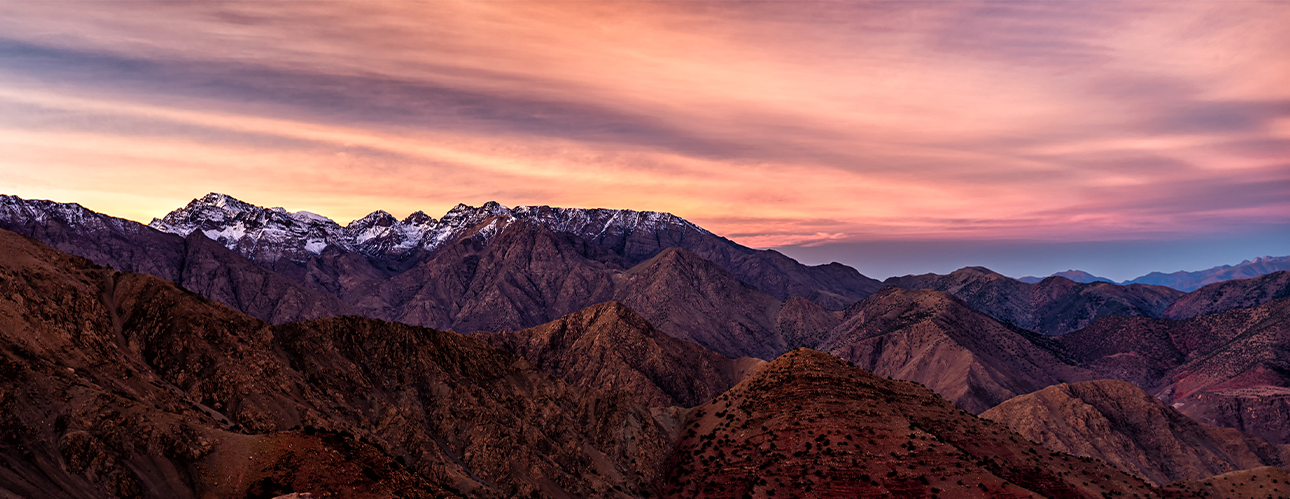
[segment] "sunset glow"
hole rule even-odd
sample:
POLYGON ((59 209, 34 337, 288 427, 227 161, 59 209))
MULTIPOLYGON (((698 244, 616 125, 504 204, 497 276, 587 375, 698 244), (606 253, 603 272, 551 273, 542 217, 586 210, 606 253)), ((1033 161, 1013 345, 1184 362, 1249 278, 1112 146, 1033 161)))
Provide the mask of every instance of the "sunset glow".
POLYGON ((84 204, 94 210, 146 222, 213 190, 251 203, 319 213, 345 223, 380 208, 401 217, 418 209, 437 217, 456 203, 626 208, 672 212, 752 247, 808 247, 846 243, 943 241, 1027 241, 1039 244, 1093 241, 1215 240, 1284 231, 1290 220, 1290 4, 1283 2, 537 2, 198 2, 144 3, 0 2, 0 193, 84 204))

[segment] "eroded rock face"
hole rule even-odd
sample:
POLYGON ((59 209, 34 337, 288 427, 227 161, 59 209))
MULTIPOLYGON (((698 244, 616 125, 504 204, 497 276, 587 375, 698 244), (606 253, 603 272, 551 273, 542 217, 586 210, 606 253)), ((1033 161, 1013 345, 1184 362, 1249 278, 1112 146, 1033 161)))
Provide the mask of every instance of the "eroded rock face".
POLYGON ((636 312, 617 302, 606 302, 565 316, 545 325, 513 332, 476 332, 471 334, 497 348, 515 353, 545 371, 574 385, 592 387, 605 391, 621 391, 629 393, 641 403, 653 407, 681 406, 692 407, 708 400, 733 386, 763 361, 751 358, 731 359, 706 349, 697 344, 676 339, 658 330, 636 312))
POLYGON ((1113 380, 1099 380, 1054 386, 1009 400, 982 414, 984 418, 1002 423, 1018 433, 1051 449, 1103 460, 1122 470, 1161 485, 1180 480, 1196 480, 1233 471, 1264 466, 1284 466, 1290 463, 1290 456, 1284 449, 1258 437, 1227 428, 1219 428, 1198 423, 1140 389, 1126 382, 1113 380))
POLYGON ((1124 286, 1106 282, 1078 283, 1062 277, 1050 277, 1036 283, 1024 283, 999 274, 982 267, 967 267, 946 275, 927 274, 888 278, 884 283, 906 289, 933 289, 947 292, 961 299, 972 308, 1004 323, 1047 335, 1061 335, 1086 327, 1098 318, 1108 316, 1141 317, 1160 317, 1166 308, 1185 293, 1171 288, 1138 284, 1124 286))
POLYGON ((999 425, 965 413, 934 393, 913 383, 883 379, 826 354, 801 348, 780 357, 720 397, 692 410, 658 487, 665 497, 788 497, 807 494, 811 497, 976 497, 1096 497, 1102 493, 1158 497, 1149 485, 1103 463, 1046 450, 999 425))
POLYGON ((979 413, 1015 396, 1065 381, 1091 379, 1096 376, 1091 372, 1068 365, 1048 351, 1039 347, 1022 332, 1006 327, 994 320, 970 309, 960 300, 944 292, 929 290, 906 290, 889 287, 843 311, 847 320, 835 328, 822 346, 826 351, 879 375, 923 383, 968 412, 979 413))
POLYGON ((352 317, 271 326, 154 277, 108 270, 5 231, 0 234, 0 452, 13 474, 0 474, 0 487, 28 497, 195 497, 199 492, 218 489, 222 497, 342 489, 354 497, 453 497, 460 493, 488 497, 632 496, 653 479, 654 466, 669 449, 668 431, 627 395, 574 387, 543 373, 518 357, 454 333, 352 317))

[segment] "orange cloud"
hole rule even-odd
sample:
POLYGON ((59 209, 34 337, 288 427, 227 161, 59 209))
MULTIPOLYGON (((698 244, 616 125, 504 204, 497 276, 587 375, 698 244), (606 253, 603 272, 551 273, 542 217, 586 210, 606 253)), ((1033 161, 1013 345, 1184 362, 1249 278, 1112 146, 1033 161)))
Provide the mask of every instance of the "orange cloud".
POLYGON ((1221 231, 1233 221, 1285 223, 1290 187, 1283 151, 1290 142, 1289 34, 1290 8, 1278 3, 1107 4, 1095 10, 1072 4, 969 3, 397 2, 84 4, 57 2, 0 5, 0 56, 9 62, 0 89, 0 192, 81 202, 96 209, 145 221, 208 191, 226 191, 248 201, 322 213, 344 222, 374 211, 441 213, 457 202, 619 207, 671 211, 752 246, 814 244, 839 240, 935 238, 1068 240, 1131 237, 1160 232, 1221 231))

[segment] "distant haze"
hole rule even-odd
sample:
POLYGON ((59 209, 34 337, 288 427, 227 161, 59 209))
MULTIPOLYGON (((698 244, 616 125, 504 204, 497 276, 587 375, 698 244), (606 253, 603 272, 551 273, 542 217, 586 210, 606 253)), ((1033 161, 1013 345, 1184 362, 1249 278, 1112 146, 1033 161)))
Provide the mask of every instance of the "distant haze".
POLYGON ((1117 241, 1070 243, 1040 243, 1021 241, 888 241, 864 243, 837 243, 806 247, 783 247, 778 250, 805 263, 816 264, 837 261, 854 267, 865 275, 878 279, 909 274, 935 273, 944 274, 965 266, 982 266, 1015 278, 1029 275, 1042 277, 1070 269, 1083 270, 1095 275, 1121 281, 1135 278, 1153 271, 1165 272, 1205 270, 1219 265, 1232 265, 1261 256, 1285 256, 1290 254, 1290 224, 1264 234, 1233 235, 1227 238, 1149 241, 1117 241))

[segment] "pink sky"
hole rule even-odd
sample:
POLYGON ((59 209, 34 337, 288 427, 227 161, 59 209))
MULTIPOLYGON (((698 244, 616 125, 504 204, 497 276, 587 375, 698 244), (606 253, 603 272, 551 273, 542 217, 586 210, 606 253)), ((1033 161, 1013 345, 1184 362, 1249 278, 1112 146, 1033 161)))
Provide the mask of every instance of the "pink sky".
POLYGON ((436 217, 459 202, 668 210, 751 247, 899 240, 1025 240, 1043 242, 1220 236, 1286 226, 1290 214, 1290 3, 1280 2, 690 2, 325 2, 226 3, 0 2, 0 193, 81 203, 92 209, 145 222, 213 190, 253 203, 321 213, 344 223, 379 208, 401 216, 419 209, 436 217))

